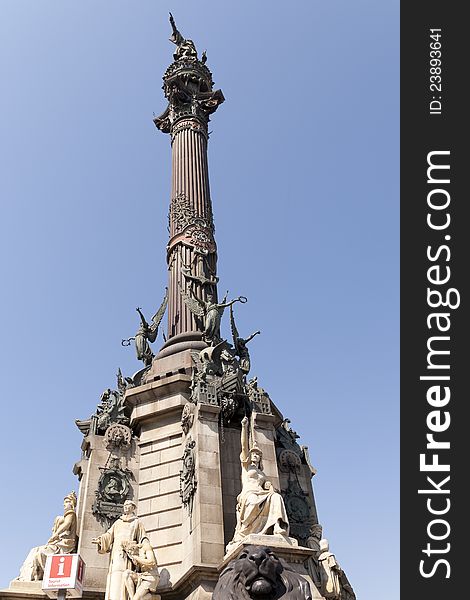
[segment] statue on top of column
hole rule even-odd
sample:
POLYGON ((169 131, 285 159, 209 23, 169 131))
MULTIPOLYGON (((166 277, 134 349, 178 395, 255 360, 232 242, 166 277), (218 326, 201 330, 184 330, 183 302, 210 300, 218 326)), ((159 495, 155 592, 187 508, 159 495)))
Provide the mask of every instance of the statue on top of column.
POLYGON ((221 90, 213 90, 213 83, 212 74, 205 64, 207 59, 205 51, 199 60, 196 48, 192 40, 184 38, 177 28, 171 12, 169 18, 172 29, 172 35, 169 40, 177 47, 173 55, 174 61, 167 69, 163 78, 165 96, 169 102, 168 106, 162 114, 154 118, 154 122, 158 129, 165 133, 173 132, 173 125, 181 118, 189 118, 196 117, 206 127, 209 120, 209 115, 216 111, 219 105, 225 101, 221 90))
POLYGON ((189 39, 185 39, 176 27, 174 19, 170 11, 169 16, 169 20, 172 27, 173 33, 170 39, 171 42, 175 44, 177 48, 173 55, 175 61, 185 58, 192 58, 197 59, 197 52, 193 41, 189 39))

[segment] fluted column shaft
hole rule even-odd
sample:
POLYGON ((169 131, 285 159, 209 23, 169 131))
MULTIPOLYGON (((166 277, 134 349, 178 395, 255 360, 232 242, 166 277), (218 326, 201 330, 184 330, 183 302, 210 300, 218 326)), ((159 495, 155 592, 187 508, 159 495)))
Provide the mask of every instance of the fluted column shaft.
POLYGON ((186 278, 184 273, 197 276, 215 277, 217 256, 213 232, 212 208, 210 194, 207 154, 207 127, 198 118, 185 118, 175 124, 172 130, 172 179, 170 213, 169 219, 170 237, 168 248, 169 289, 168 304, 168 339, 180 334, 203 331, 184 301, 181 291, 187 291, 187 287, 191 285, 191 294, 205 301, 209 291, 216 297, 216 285, 202 284, 186 278))

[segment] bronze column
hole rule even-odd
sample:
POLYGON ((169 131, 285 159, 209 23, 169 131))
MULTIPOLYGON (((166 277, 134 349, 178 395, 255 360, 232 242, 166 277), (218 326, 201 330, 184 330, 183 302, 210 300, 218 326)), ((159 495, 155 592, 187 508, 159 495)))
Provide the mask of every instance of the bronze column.
POLYGON ((153 119, 156 125, 162 132, 171 134, 172 154, 172 179, 169 218, 170 237, 167 249, 167 258, 169 274, 168 291, 168 340, 162 349, 178 344, 178 351, 188 347, 202 347, 203 322, 188 308, 188 298, 196 298, 206 302, 210 293, 217 300, 216 248, 209 183, 207 153, 209 115, 225 100, 220 90, 213 91, 212 75, 205 65, 205 54, 199 61, 194 44, 191 40, 184 39, 174 26, 174 34, 171 39, 177 46, 174 56, 174 61, 168 68, 163 78, 165 95, 168 100, 168 107, 162 115, 153 119))

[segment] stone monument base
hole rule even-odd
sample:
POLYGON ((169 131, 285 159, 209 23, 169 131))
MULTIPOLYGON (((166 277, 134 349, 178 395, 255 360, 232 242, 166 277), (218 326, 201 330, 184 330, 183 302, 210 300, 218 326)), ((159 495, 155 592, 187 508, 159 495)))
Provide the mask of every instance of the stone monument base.
MULTIPOLYGON (((20 581, 16 579, 11 581, 8 589, 0 590, 0 600, 45 600, 49 598, 42 590, 42 581, 20 581)), ((97 593, 84 590, 82 597, 86 600, 104 600, 104 593, 97 593)))

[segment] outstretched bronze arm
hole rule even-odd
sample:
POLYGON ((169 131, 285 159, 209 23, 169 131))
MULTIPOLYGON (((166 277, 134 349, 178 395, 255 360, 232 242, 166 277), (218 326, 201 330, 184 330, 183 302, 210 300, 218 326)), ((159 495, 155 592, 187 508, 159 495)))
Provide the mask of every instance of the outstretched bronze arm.
POLYGON ((170 41, 177 45, 180 45, 184 40, 184 39, 180 32, 177 30, 175 22, 172 14, 170 11, 169 16, 169 20, 172 27, 173 33, 171 39, 170 37, 170 41))
POLYGON ((239 296, 239 297, 227 303, 220 303, 218 306, 221 308, 229 307, 230 306, 237 302, 245 303, 247 302, 247 298, 243 296, 239 296))
POLYGON ((258 330, 252 334, 247 338, 243 341, 245 341, 245 344, 251 341, 256 335, 262 333, 258 330))
POLYGON ((140 307, 137 307, 136 310, 139 314, 141 319, 142 324, 147 330, 149 327, 149 326, 142 312, 140 307))

